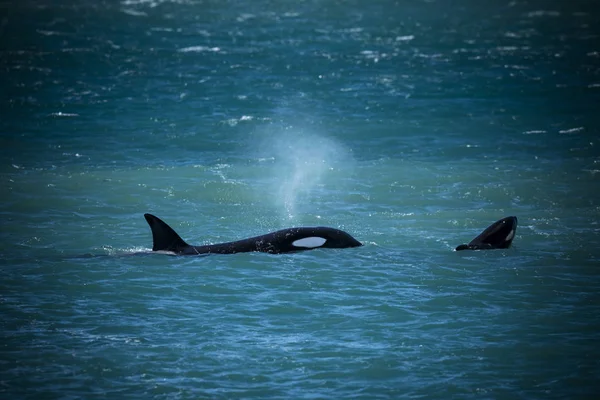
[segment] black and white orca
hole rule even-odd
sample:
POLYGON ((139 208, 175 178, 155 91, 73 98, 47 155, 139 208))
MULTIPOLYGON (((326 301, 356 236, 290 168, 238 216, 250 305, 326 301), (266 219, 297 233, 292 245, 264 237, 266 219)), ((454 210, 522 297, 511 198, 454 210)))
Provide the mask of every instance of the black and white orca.
POLYGON ((517 216, 509 216, 495 222, 487 228, 479 235, 472 240, 469 244, 462 244, 455 248, 456 251, 465 250, 505 249, 510 247, 515 236, 517 225, 517 216))
POLYGON ((217 254, 230 254, 242 252, 263 252, 275 254, 294 252, 319 248, 346 248, 363 246, 362 244, 346 232, 337 229, 326 227, 299 227, 285 229, 263 235, 236 241, 202 246, 193 246, 188 244, 168 225, 156 216, 149 214, 143 214, 151 229, 153 238, 153 251, 167 251, 182 255, 217 254))

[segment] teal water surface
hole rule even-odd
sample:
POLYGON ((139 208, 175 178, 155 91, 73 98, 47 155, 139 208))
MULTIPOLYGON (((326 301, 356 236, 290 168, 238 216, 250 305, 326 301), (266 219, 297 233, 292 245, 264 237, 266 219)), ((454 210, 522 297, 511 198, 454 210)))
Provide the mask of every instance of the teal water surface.
POLYGON ((590 399, 598 395, 600 316, 600 189, 599 185, 600 23, 595 1, 220 1, 25 1, 0 4, 0 177, 2 185, 0 263, 0 393, 3 398, 49 399, 98 398, 263 398, 590 399), (185 257, 151 253, 151 233, 142 215, 148 211, 167 221, 186 241, 196 245, 240 239, 292 226, 321 225, 344 229, 365 246, 277 255, 255 253, 185 257), (454 252, 493 222, 511 214, 520 218, 516 237, 510 250, 454 252))

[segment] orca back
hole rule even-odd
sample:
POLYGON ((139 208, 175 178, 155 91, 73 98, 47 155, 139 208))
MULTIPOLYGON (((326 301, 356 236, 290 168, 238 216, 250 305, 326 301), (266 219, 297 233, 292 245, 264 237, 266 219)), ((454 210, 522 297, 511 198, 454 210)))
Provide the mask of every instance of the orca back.
POLYGON ((218 254, 230 254, 242 252, 263 252, 275 254, 293 252, 318 248, 344 248, 361 246, 362 244, 346 232, 334 228, 324 227, 301 227, 285 229, 263 235, 230 242, 196 246, 189 245, 169 226, 156 216, 149 214, 143 214, 151 229, 153 238, 153 251, 168 251, 183 255, 218 254))

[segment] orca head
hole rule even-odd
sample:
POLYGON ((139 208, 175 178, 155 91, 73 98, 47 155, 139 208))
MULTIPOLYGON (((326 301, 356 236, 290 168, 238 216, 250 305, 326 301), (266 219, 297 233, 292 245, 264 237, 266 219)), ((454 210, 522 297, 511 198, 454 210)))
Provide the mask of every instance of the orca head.
POLYGON ((510 247, 515 236, 518 221, 516 216, 508 216, 510 217, 503 218, 495 222, 487 228, 479 235, 468 244, 463 244, 456 247, 455 251, 466 250, 504 249, 505 249, 510 247))
POLYGON ((313 228, 302 228, 296 230, 290 239, 289 245, 292 250, 305 250, 319 248, 346 248, 363 246, 362 244, 346 232, 337 229, 325 227, 317 227, 313 228))

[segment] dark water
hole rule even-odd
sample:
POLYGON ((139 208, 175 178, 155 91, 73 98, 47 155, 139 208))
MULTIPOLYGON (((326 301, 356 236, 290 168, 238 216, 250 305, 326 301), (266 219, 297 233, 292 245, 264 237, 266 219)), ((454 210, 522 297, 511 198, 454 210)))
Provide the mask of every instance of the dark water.
POLYGON ((0 176, 1 182, 0 393, 3 398, 265 398, 590 399, 599 393, 600 280, 599 193, 600 16, 596 1, 368 1, 29 1, 0 3, 0 176), (289 226, 322 225, 344 229, 366 245, 351 249, 326 249, 288 255, 248 254, 201 257, 178 257, 149 253, 151 238, 143 212, 159 215, 192 244, 216 243, 249 237, 289 226), (453 252, 494 221, 507 215, 518 215, 519 227, 512 249, 483 252, 453 252))

